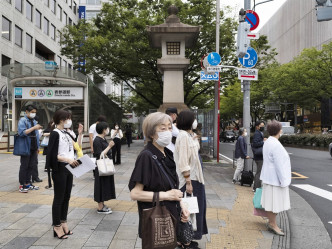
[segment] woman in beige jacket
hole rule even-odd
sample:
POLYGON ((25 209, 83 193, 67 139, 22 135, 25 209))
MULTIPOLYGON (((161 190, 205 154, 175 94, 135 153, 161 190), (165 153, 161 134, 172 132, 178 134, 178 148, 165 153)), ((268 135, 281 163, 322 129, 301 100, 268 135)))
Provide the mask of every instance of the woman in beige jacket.
POLYGON ((198 136, 193 132, 197 127, 197 121, 193 112, 189 110, 185 110, 178 115, 177 122, 177 127, 180 131, 177 137, 175 146, 174 157, 179 178, 179 186, 181 191, 190 195, 192 194, 197 197, 198 201, 199 211, 196 215, 197 230, 194 235, 194 239, 200 240, 204 234, 208 233, 206 218, 206 199, 204 181, 202 163, 199 153, 200 146, 198 136))

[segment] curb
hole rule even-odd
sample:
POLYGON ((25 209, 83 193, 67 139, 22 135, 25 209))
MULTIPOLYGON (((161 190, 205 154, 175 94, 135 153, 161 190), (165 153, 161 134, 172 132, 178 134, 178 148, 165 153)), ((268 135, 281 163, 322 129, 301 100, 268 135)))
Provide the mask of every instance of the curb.
POLYGON ((277 217, 277 222, 279 226, 283 231, 285 234, 285 236, 282 236, 274 235, 272 244, 271 249, 290 249, 290 232, 291 234, 289 222, 287 210, 283 212, 279 213, 277 217))

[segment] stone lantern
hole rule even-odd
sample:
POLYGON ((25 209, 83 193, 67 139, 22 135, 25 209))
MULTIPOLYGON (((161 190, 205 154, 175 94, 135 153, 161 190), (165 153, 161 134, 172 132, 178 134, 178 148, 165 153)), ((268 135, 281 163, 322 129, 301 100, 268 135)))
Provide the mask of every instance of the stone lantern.
POLYGON ((184 103, 183 73, 187 68, 190 63, 189 59, 185 58, 185 49, 193 47, 198 37, 200 30, 200 26, 193 26, 181 23, 177 15, 179 9, 173 5, 168 8, 169 15, 163 24, 147 27, 147 32, 148 30, 151 46, 154 48, 162 48, 162 57, 157 60, 158 70, 163 73, 163 79, 164 83, 163 92, 163 104, 159 107, 158 111, 164 112, 169 107, 177 107, 179 111, 189 108, 184 103))

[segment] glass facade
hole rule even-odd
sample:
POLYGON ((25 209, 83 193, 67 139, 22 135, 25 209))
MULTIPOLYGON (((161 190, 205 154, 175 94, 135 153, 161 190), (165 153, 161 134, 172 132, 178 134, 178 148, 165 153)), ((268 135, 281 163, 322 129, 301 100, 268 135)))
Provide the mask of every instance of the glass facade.
POLYGON ((22 29, 15 25, 15 43, 17 46, 22 47, 22 31, 23 33, 22 29))
POLYGON ((11 40, 11 21, 10 21, 6 18, 3 16, 2 17, 2 37, 6 38, 7 40, 11 40))
POLYGON ((36 8, 36 16, 35 14, 36 17, 35 24, 37 27, 41 29, 41 14, 36 8))
POLYGON ((32 21, 33 11, 33 9, 32 4, 28 1, 26 1, 26 18, 31 21, 32 21))
POLYGON ((32 53, 32 46, 33 40, 32 36, 30 36, 27 32, 26 35, 26 51, 30 53, 32 53))
POLYGON ((48 19, 44 17, 44 34, 49 35, 49 20, 48 19))

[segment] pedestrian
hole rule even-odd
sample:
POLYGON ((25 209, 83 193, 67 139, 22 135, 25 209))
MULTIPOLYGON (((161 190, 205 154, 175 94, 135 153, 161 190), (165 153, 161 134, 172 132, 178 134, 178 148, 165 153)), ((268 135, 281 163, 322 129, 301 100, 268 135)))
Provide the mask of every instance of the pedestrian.
POLYGON ((263 148, 263 165, 260 180, 262 180, 262 189, 261 204, 267 213, 269 221, 267 225, 271 231, 278 235, 284 236, 284 233, 281 231, 276 222, 276 215, 281 212, 290 209, 290 205, 289 186, 291 182, 291 164, 289 154, 279 141, 279 139, 283 132, 281 123, 275 120, 273 120, 267 124, 267 130, 269 137, 265 142, 263 148))
MULTIPOLYGON (((101 115, 97 118, 97 119, 96 123, 92 124, 89 128, 89 140, 91 152, 92 156, 94 152, 93 147, 93 142, 95 138, 98 134, 96 131, 96 125, 100 122, 107 122, 107 120, 105 116, 101 115)), ((93 179, 95 179, 95 170, 93 170, 93 179)))
MULTIPOLYGON (((73 182, 73 176, 65 166, 68 164, 75 169, 80 163, 75 159, 74 150, 74 143, 72 139, 66 131, 66 130, 72 126, 71 113, 64 110, 59 110, 54 113, 53 120, 56 127, 51 133, 48 146, 48 150, 46 158, 48 169, 52 169, 52 178, 54 185, 54 197, 52 207, 52 216, 54 237, 58 237, 60 239, 66 239, 73 233, 68 229, 67 220, 68 209, 73 182)), ((49 187, 51 187, 51 183, 49 178, 49 187)))
POLYGON ((174 153, 175 147, 176 137, 178 136, 179 132, 179 130, 176 125, 176 120, 178 115, 177 108, 173 107, 171 107, 166 109, 166 114, 170 116, 171 117, 173 122, 172 123, 172 140, 170 144, 166 147, 169 149, 174 153))
MULTIPOLYGON (((38 159, 39 149, 38 151, 38 155, 37 153, 36 161, 33 165, 32 175, 32 179, 31 182, 33 183, 38 182, 42 182, 43 180, 39 178, 38 165, 38 159)), ((38 137, 40 138, 42 135, 42 129, 39 129, 38 132, 38 137)), ((39 120, 39 116, 36 115, 34 119, 38 125, 39 120)), ((38 143, 39 145, 39 141, 38 139, 38 143)))
POLYGON ((30 190, 38 190, 39 188, 38 186, 34 186, 31 181, 32 174, 33 170, 38 162, 39 144, 39 134, 38 130, 42 128, 42 126, 38 124, 34 119, 37 112, 37 108, 33 105, 27 105, 26 108, 24 117, 21 118, 18 123, 18 132, 19 136, 24 137, 28 136, 31 142, 30 145, 30 155, 21 156, 20 162, 19 177, 19 184, 20 182, 19 192, 26 193, 30 190))
POLYGON ((264 134, 265 124, 264 122, 260 120, 261 121, 256 121, 255 126, 255 130, 256 128, 253 138, 252 149, 254 157, 254 160, 256 164, 257 170, 256 168, 256 173, 254 178, 254 182, 253 191, 257 190, 255 189, 261 187, 260 175, 263 163, 263 152, 262 154, 264 142, 268 138, 264 138, 264 134))
MULTIPOLYGON (((46 141, 47 141, 47 145, 45 146, 43 146, 43 155, 47 155, 48 148, 48 144, 49 138, 51 132, 54 128, 54 123, 52 119, 48 124, 47 128, 43 131, 42 136, 43 134, 44 139, 47 138, 46 141)), ((45 167, 44 171, 47 172, 47 166, 45 161, 45 167)))
POLYGON ((245 141, 245 137, 247 136, 247 132, 246 129, 242 128, 240 128, 239 131, 239 136, 236 143, 235 148, 235 155, 237 166, 233 178, 233 183, 235 184, 239 179, 239 177, 244 167, 244 160, 249 158, 249 156, 247 154, 247 145, 245 141))
POLYGON ((132 130, 130 124, 127 124, 126 132, 125 133, 128 147, 130 147, 130 145, 132 142, 132 130))
MULTIPOLYGON (((115 186, 114 179, 114 175, 104 176, 99 176, 98 168, 96 168, 95 171, 94 195, 94 199, 98 204, 97 213, 102 214, 109 214, 113 211, 105 205, 104 202, 112 199, 116 199, 115 186)), ((94 152, 93 156, 98 160, 100 159, 101 153, 109 158, 112 158, 111 152, 111 148, 114 146, 114 142, 112 140, 108 143, 105 137, 109 134, 109 125, 105 122, 99 122, 96 126, 96 130, 98 134, 94 140, 93 144, 94 152)))
POLYGON ((138 156, 128 185, 131 198, 137 202, 139 217, 139 237, 142 238, 142 213, 144 209, 148 209, 153 207, 153 203, 152 203, 154 192, 159 192, 159 199, 167 209, 178 221, 187 222, 189 217, 189 211, 180 203, 183 193, 178 188, 179 181, 176 171, 176 166, 173 157, 173 153, 165 147, 171 142, 172 134, 171 135, 172 121, 168 115, 160 112, 155 112, 147 116, 143 123, 143 133, 147 142, 145 149, 138 156), (181 208, 182 210, 182 216, 180 216, 181 208))
POLYGON ((117 165, 121 164, 121 140, 123 136, 122 130, 121 129, 118 124, 119 123, 115 123, 112 130, 111 131, 111 137, 113 140, 115 144, 112 148, 112 156, 114 164, 117 165))
POLYGON ((199 213, 196 214, 197 231, 195 231, 193 239, 201 240, 203 235, 208 233, 206 218, 206 198, 202 162, 199 153, 200 146, 198 136, 193 132, 197 127, 197 121, 193 112, 189 110, 184 110, 179 115, 177 119, 177 126, 180 131, 177 137, 175 145, 174 158, 180 183, 180 190, 189 194, 190 195, 192 194, 197 197, 199 209, 199 213))

